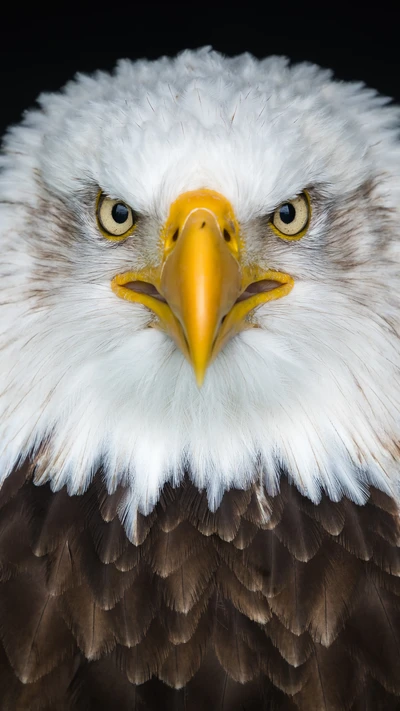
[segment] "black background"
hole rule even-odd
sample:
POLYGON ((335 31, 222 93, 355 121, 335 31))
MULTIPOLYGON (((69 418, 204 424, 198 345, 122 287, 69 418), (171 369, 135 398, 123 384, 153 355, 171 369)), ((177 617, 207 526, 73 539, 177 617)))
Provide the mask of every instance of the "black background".
POLYGON ((163 54, 173 55, 182 49, 210 45, 228 55, 248 51, 259 57, 275 54, 285 54, 295 61, 308 60, 333 69, 339 79, 361 80, 400 101, 400 0, 376 0, 370 5, 353 0, 295 2, 245 1, 228 3, 193 1, 169 3, 127 1, 124 5, 110 1, 107 7, 98 4, 80 5, 52 2, 46 10, 43 4, 8 1, 0 16, 1 87, 0 133, 8 124, 18 121, 23 110, 31 106, 40 92, 58 89, 78 71, 90 72, 98 68, 111 69, 118 57, 143 57, 154 58, 163 54))

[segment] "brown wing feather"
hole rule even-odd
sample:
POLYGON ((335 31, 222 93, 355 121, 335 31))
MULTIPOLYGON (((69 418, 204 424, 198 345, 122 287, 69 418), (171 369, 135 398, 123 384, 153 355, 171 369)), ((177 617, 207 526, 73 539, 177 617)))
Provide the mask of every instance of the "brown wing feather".
POLYGON ((389 591, 379 588, 375 580, 369 579, 364 587, 362 604, 356 609, 343 633, 343 640, 353 657, 358 660, 363 667, 390 692, 400 695, 400 599, 389 591))
POLYGON ((108 652, 116 646, 116 632, 113 619, 112 612, 101 609, 96 603, 89 587, 84 584, 64 593, 61 600, 56 599, 62 618, 72 633, 79 647, 88 660, 97 659, 103 654, 108 652))
POLYGON ((81 551, 79 547, 79 539, 74 538, 70 539, 66 538, 57 548, 46 556, 46 575, 47 589, 51 595, 57 596, 83 582, 83 568, 81 556, 81 551))
POLYGON ((71 656, 76 650, 75 641, 59 613, 57 602, 46 589, 43 570, 39 576, 37 569, 34 581, 28 574, 23 574, 2 584, 0 602, 0 638, 10 663, 18 677, 24 683, 35 681, 50 671, 66 657, 71 656))
POLYGON ((258 527, 254 524, 242 517, 240 525, 237 533, 232 542, 235 547, 240 550, 243 550, 248 547, 253 540, 256 535, 258 531, 258 527))
POLYGON ((210 600, 212 591, 207 589, 200 598, 187 613, 169 609, 164 607, 161 617, 161 621, 167 633, 169 640, 175 645, 189 642, 198 626, 200 618, 205 614, 210 614, 211 609, 210 600))
POLYGON ((319 645, 315 646, 313 657, 309 660, 310 672, 307 681, 303 687, 293 698, 298 708, 310 711, 349 711, 355 698, 362 688, 363 681, 363 673, 360 667, 353 665, 350 657, 343 646, 336 642, 328 649, 319 645))
POLYGON ((196 629, 189 640, 180 644, 173 644, 169 653, 166 659, 158 673, 158 677, 170 686, 179 689, 187 684, 200 667, 206 651, 211 625, 211 615, 202 615, 196 629))
POLYGON ((388 544, 382 537, 376 534, 371 534, 371 539, 373 551, 371 560, 375 563, 377 567, 381 569, 390 575, 398 577, 400 576, 400 547, 392 546, 388 544))
POLYGON ((135 578, 135 583, 128 587, 120 601, 117 603, 112 613, 112 622, 116 640, 118 644, 129 648, 138 644, 147 633, 152 622, 158 614, 159 610, 159 605, 154 577, 148 569, 142 567, 135 578))
POLYGON ((88 534, 83 533, 79 539, 79 543, 83 572, 84 577, 91 591, 91 593, 97 605, 104 609, 111 609, 122 598, 125 591, 133 582, 137 574, 137 568, 134 568, 124 573, 119 570, 112 564, 105 564, 97 557, 95 549, 91 539, 88 534))
POLYGON ((296 496, 291 495, 291 488, 285 494, 285 504, 280 521, 274 528, 274 533, 277 537, 289 550, 292 555, 298 560, 304 562, 308 561, 319 551, 322 540, 322 533, 321 528, 316 521, 301 510, 298 505, 296 496))
POLYGON ((333 536, 338 536, 342 531, 345 524, 345 511, 342 502, 331 502, 324 496, 318 505, 313 504, 309 499, 301 496, 298 492, 294 492, 298 507, 321 525, 325 532, 333 536))
POLYGON ((112 520, 104 523, 98 520, 93 520, 90 522, 89 531, 97 554, 102 563, 106 564, 113 563, 121 556, 128 546, 128 541, 123 526, 117 517, 112 520))
POLYGON ((213 578, 218 565, 218 561, 217 556, 210 540, 206 546, 198 553, 189 558, 181 567, 170 575, 160 586, 166 606, 181 613, 188 613, 209 587, 214 585, 213 578))
POLYGON ((215 628, 213 638, 215 651, 218 659, 221 665, 232 679, 241 683, 244 683, 252 680, 260 674, 260 664, 259 657, 256 652, 247 645, 242 636, 238 631, 240 624, 240 615, 232 613, 230 606, 219 603, 217 598, 215 609, 215 628))
POLYGON ((142 640, 136 645, 130 648, 119 646, 117 649, 120 661, 118 662, 125 671, 128 678, 133 684, 141 684, 151 678, 153 674, 157 676, 168 656, 171 652, 174 646, 170 641, 166 632, 159 619, 154 619, 142 640))
POLYGON ((313 640, 320 643, 325 647, 329 647, 341 631, 353 609, 360 601, 358 597, 364 589, 364 578, 361 562, 356 559, 339 546, 333 543, 328 547, 327 545, 324 552, 323 574, 319 596, 314 606, 308 628, 313 640))
POLYGON ((370 529, 363 522, 363 507, 356 507, 351 501, 345 500, 342 503, 345 513, 345 524, 342 530, 338 536, 338 540, 341 545, 353 555, 362 560, 366 561, 370 560, 373 554, 373 549, 372 542, 370 538, 370 529))
POLYGON ((154 571, 162 578, 167 578, 179 568, 180 568, 189 557, 197 554, 207 543, 207 539, 203 536, 199 536, 197 530, 186 521, 181 523, 172 530, 168 532, 160 531, 152 547, 152 553, 151 564, 154 571))
POLYGON ((261 624, 265 624, 271 617, 271 610, 267 599, 261 592, 248 590, 228 567, 222 563, 218 567, 216 580, 218 589, 222 592, 223 598, 231 601, 238 611, 242 613, 252 620, 261 624))
POLYGON ((310 634, 306 632, 300 635, 296 635, 286 628, 274 614, 266 627, 266 632, 274 645, 279 651, 281 655, 289 664, 295 668, 305 663, 313 653, 314 647, 310 634))
POLYGON ((325 496, 316 507, 283 479, 280 494, 273 498, 258 484, 247 491, 228 491, 216 513, 208 509, 206 496, 185 479, 178 489, 167 484, 154 511, 147 518, 139 513, 127 537, 120 519, 124 514, 127 494, 121 486, 110 496, 106 491, 99 471, 87 493, 70 498, 64 490, 53 494, 48 485, 34 486, 31 480, 35 464, 26 464, 8 478, 0 493, 0 711, 109 711, 110 707, 126 711, 199 711, 206 708, 228 711, 400 711, 400 518, 397 503, 374 488, 366 506, 358 507, 346 499, 333 504, 325 496))

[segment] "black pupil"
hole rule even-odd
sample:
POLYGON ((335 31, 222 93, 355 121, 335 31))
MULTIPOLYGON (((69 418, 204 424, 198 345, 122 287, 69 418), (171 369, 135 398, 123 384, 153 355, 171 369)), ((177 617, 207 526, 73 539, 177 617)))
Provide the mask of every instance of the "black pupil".
POLYGON ((112 208, 112 218, 116 223, 121 224, 125 223, 128 219, 129 215, 129 211, 127 207, 122 203, 116 203, 112 208))
POLYGON ((286 224, 290 224, 294 220, 296 212, 296 211, 294 207, 291 203, 284 203, 280 208, 279 212, 279 216, 282 222, 286 224))

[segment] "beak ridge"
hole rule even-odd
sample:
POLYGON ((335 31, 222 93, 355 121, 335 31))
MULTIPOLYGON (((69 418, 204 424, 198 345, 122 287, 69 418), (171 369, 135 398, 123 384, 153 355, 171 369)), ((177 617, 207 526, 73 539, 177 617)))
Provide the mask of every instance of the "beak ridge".
POLYGON ((181 229, 174 230, 175 242, 165 260, 161 277, 160 290, 180 324, 186 340, 189 356, 195 372, 197 382, 200 387, 203 382, 206 370, 213 357, 213 346, 222 321, 238 298, 241 286, 241 272, 239 264, 230 247, 231 236, 229 232, 221 230, 218 217, 213 211, 202 207, 192 210, 186 218, 181 229))

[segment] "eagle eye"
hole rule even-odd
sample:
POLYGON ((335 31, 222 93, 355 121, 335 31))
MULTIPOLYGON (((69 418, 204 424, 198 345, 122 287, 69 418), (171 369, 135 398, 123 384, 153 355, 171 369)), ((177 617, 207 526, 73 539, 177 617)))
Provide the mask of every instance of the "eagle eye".
POLYGON ((282 203, 275 211, 271 219, 270 223, 275 233, 280 237, 287 240, 297 240, 304 236, 308 228, 311 215, 311 209, 310 200, 307 193, 303 192, 299 196, 292 200, 282 203))
POLYGON ((122 239, 132 234, 137 222, 137 215, 132 209, 121 200, 117 199, 112 199, 100 192, 97 201, 97 220, 99 228, 104 236, 109 239, 118 240, 122 239))

